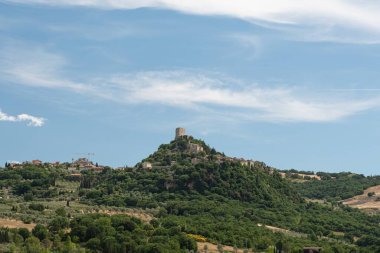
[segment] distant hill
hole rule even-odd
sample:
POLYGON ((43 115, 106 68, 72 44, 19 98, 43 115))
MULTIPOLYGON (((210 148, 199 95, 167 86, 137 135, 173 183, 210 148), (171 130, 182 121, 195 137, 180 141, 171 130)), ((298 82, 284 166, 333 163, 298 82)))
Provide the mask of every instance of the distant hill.
MULTIPOLYGON (((296 178, 291 176, 288 177, 297 191, 304 197, 312 199, 321 199, 331 201, 338 201, 354 197, 354 196, 363 194, 366 189, 373 186, 380 185, 380 176, 366 176, 349 172, 333 173, 319 172, 314 175, 320 177, 320 180, 313 180, 312 175, 309 176, 308 180, 303 180, 302 182, 293 179, 296 178)), ((294 170, 292 173, 295 174, 294 170)))

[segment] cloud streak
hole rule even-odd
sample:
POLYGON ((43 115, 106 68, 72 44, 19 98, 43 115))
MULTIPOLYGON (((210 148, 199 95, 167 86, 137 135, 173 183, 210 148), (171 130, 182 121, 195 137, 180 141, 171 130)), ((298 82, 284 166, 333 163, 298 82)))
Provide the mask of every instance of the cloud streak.
MULTIPOLYGON (((115 74, 78 81, 66 78, 70 74, 65 72, 65 67, 68 62, 61 56, 47 52, 41 49, 18 49, 6 48, 1 52, 0 71, 2 80, 15 84, 51 89, 63 89, 95 98, 127 105, 133 104, 166 106, 183 110, 196 111, 198 115, 206 115, 210 117, 227 120, 267 121, 274 122, 329 122, 342 119, 362 112, 380 107, 380 96, 376 94, 366 98, 361 94, 360 98, 353 97, 343 92, 336 92, 326 91, 325 93, 301 92, 295 88, 271 87, 255 84, 245 84, 241 81, 230 79, 213 74, 206 74, 193 71, 147 71, 129 74, 115 74), (23 60, 16 60, 21 56, 23 60)), ((2 114, 3 120, 14 121, 28 121, 32 125, 39 126, 43 125, 43 118, 32 118, 27 115, 9 116, 2 114)))
POLYGON ((247 120, 301 122, 325 122, 337 120, 380 106, 380 97, 374 97, 364 100, 341 98, 337 96, 324 98, 310 94, 297 94, 296 90, 285 88, 267 88, 257 85, 247 85, 243 87, 237 87, 228 81, 210 78, 205 76, 182 72, 143 72, 132 76, 120 76, 111 80, 112 85, 116 84, 119 90, 120 98, 130 102, 160 104, 185 108, 194 108, 219 114, 223 117, 237 118, 247 120))
POLYGON ((5 113, 0 110, 0 121, 13 122, 26 122, 28 126, 40 127, 44 125, 46 120, 44 118, 38 117, 33 116, 28 114, 21 114, 13 116, 14 115, 9 115, 5 113))
POLYGON ((8 2, 27 4, 40 4, 52 6, 71 6, 86 7, 106 9, 123 9, 152 8, 167 9, 190 14, 214 16, 214 15, 235 18, 285 31, 298 39, 317 41, 333 41, 355 43, 380 43, 380 3, 368 0, 361 1, 347 0, 325 0, 315 1, 293 0, 269 0, 265 1, 255 0, 236 0, 232 1, 228 0, 185 0, 181 1, 173 0, 145 0, 141 1, 129 0, 79 0, 75 1, 67 0, 8 0, 8 2))

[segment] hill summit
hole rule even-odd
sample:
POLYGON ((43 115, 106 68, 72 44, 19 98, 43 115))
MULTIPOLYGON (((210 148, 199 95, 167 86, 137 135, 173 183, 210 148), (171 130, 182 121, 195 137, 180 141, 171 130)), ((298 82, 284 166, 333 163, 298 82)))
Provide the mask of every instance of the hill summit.
POLYGON ((230 157, 226 156, 224 153, 216 151, 215 149, 206 144, 203 140, 197 139, 189 135, 185 135, 185 128, 177 128, 175 139, 168 144, 164 144, 160 145, 157 151, 142 161, 141 166, 145 163, 145 168, 151 168, 155 167, 170 166, 178 163, 180 164, 189 165, 189 163, 195 165, 202 162, 209 161, 220 164, 225 162, 238 163, 243 166, 252 167, 256 164, 254 160, 246 160, 242 158, 230 157), (149 162, 152 166, 146 166, 149 162))
POLYGON ((230 199, 246 201, 264 202, 271 205, 277 204, 284 200, 299 202, 301 198, 289 185, 274 168, 268 166, 262 162, 229 157, 223 153, 219 152, 212 148, 203 141, 184 134, 184 130, 179 131, 177 128, 176 133, 176 138, 168 144, 164 144, 160 145, 157 151, 150 155, 136 166, 142 169, 146 169, 157 173, 161 179, 158 183, 159 187, 162 191, 176 191, 197 192, 203 194, 217 194, 230 199))

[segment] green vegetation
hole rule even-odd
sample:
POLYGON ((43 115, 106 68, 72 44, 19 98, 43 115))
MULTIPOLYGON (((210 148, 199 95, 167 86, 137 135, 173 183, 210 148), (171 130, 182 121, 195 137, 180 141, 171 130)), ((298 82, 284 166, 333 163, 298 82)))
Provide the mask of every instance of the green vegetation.
POLYGON ((249 166, 242 164, 240 160, 229 158, 199 140, 187 136, 160 146, 158 150, 133 168, 121 170, 106 169, 99 173, 84 170, 80 179, 70 176, 66 166, 56 167, 26 165, 19 168, 0 169, 0 184, 1 188, 0 213, 3 217, 14 218, 37 224, 31 233, 25 229, 1 229, 0 240, 5 249, 0 251, 45 252, 180 252, 197 251, 194 238, 206 238, 209 242, 258 251, 269 251, 298 252, 305 246, 322 246, 325 252, 380 252, 380 215, 371 216, 336 202, 324 205, 306 202, 303 197, 320 192, 320 198, 341 198, 347 193, 342 186, 345 181, 350 195, 358 191, 377 183, 376 177, 371 178, 345 173, 320 175, 323 181, 308 180, 303 183, 295 183, 285 179, 273 168, 257 161, 249 166), (125 215, 122 211, 139 209, 152 215, 153 219, 144 221, 125 215), (189 143, 197 144, 204 149, 190 153, 189 143), (112 215, 98 213, 88 214, 92 210, 108 210, 112 215), (142 162, 150 162, 153 169, 142 169, 142 162), (267 224, 279 230, 275 233, 266 228, 267 224), (337 194, 333 189, 331 182, 336 182, 337 194), (326 185, 319 189, 316 185, 326 185))
POLYGON ((18 229, 0 229, 0 243, 9 244, 8 251, 13 252, 17 249, 27 253, 56 252, 62 253, 89 252, 125 253, 132 252, 140 253, 161 252, 173 253, 186 252, 189 250, 197 250, 196 242, 182 233, 177 226, 166 223, 161 227, 156 223, 150 224, 146 224, 137 219, 122 215, 111 216, 99 214, 92 215, 85 215, 74 219, 69 223, 68 219, 61 217, 54 218, 47 227, 40 224, 37 224, 31 233, 27 230, 22 228, 18 229), (70 233, 64 230, 70 227, 70 233))
POLYGON ((365 189, 373 186, 380 185, 380 176, 367 176, 345 172, 339 173, 330 173, 318 172, 317 175, 321 177, 321 180, 310 180, 301 183, 297 182, 292 183, 296 190, 304 197, 314 199, 323 199, 331 201, 337 201, 350 198, 354 196, 363 194, 365 189))

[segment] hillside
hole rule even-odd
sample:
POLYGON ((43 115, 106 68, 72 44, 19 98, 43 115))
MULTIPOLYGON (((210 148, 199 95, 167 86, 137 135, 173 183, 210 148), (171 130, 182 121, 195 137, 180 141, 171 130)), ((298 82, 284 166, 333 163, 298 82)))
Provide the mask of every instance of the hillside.
MULTIPOLYGON (((51 252, 63 252, 65 247, 71 247, 78 252, 85 249, 95 252, 186 252, 197 248, 196 240, 208 242, 210 246, 221 244, 228 248, 249 249, 254 252, 280 250, 284 252, 299 252, 305 246, 322 246, 325 252, 379 252, 380 216, 369 216, 359 211, 340 204, 332 205, 324 205, 306 202, 287 179, 282 178, 278 171, 262 162, 233 158, 215 150, 202 141, 189 136, 183 136, 160 146, 156 151, 134 167, 115 170, 106 167, 103 171, 89 170, 82 170, 78 176, 73 177, 68 166, 52 167, 41 165, 28 165, 0 170, 0 180, 2 199, 1 216, 41 225, 33 230, 33 244, 44 248, 42 241, 57 241, 56 246, 47 246, 51 252), (44 236, 38 237, 43 229, 44 236)), ((15 242, 7 238, 11 235, 24 233, 17 230, 2 230, 9 235, 3 240, 10 245, 15 242)), ((17 247, 26 247, 30 242, 25 239, 17 247)))
POLYGON ((152 168, 149 172, 157 175, 156 176, 158 191, 167 191, 171 192, 180 191, 195 191, 203 195, 216 194, 236 200, 247 201, 262 203, 281 204, 284 200, 292 202, 300 202, 301 198, 281 177, 277 171, 261 162, 240 159, 228 157, 221 153, 211 148, 202 141, 187 136, 173 141, 169 144, 161 145, 157 151, 141 162, 143 163, 152 163, 152 168), (200 149, 196 152, 191 149, 191 145, 199 145, 200 149))
POLYGON ((318 199, 332 201, 338 201, 348 199, 354 197, 354 196, 363 194, 365 190, 371 187, 375 186, 380 185, 380 176, 366 176, 347 172, 335 173, 331 173, 319 172, 314 175, 320 177, 320 180, 314 180, 309 176, 308 180, 304 180, 301 182, 293 179, 295 177, 288 177, 297 191, 304 197, 312 199, 318 199))
POLYGON ((358 195, 343 201, 343 204, 348 205, 352 207, 357 208, 368 211, 370 213, 376 212, 374 213, 380 213, 380 185, 379 185, 368 188, 363 193, 363 194, 358 195))
POLYGON ((263 250, 279 241, 286 242, 287 246, 295 249, 307 245, 323 246, 328 253, 331 248, 341 248, 337 252, 346 252, 356 246, 352 244, 355 240, 364 252, 364 246, 375 247, 377 241, 367 241, 365 235, 374 238, 380 236, 379 216, 370 217, 359 211, 341 206, 324 206, 313 203, 307 203, 277 171, 261 162, 247 161, 229 157, 211 148, 203 142, 190 137, 184 137, 160 146, 158 150, 138 164, 136 168, 129 168, 124 171, 107 171, 92 189, 88 189, 83 196, 91 203, 106 205, 126 206, 144 208, 158 208, 159 212, 157 217, 163 222, 174 222, 188 233, 203 235, 211 242, 241 247, 249 246, 257 250, 263 250), (283 229, 308 235, 305 237, 292 236, 285 234, 274 234, 264 227, 257 226, 257 224, 264 224, 283 229), (202 148, 193 152, 190 144, 197 144, 202 148))

